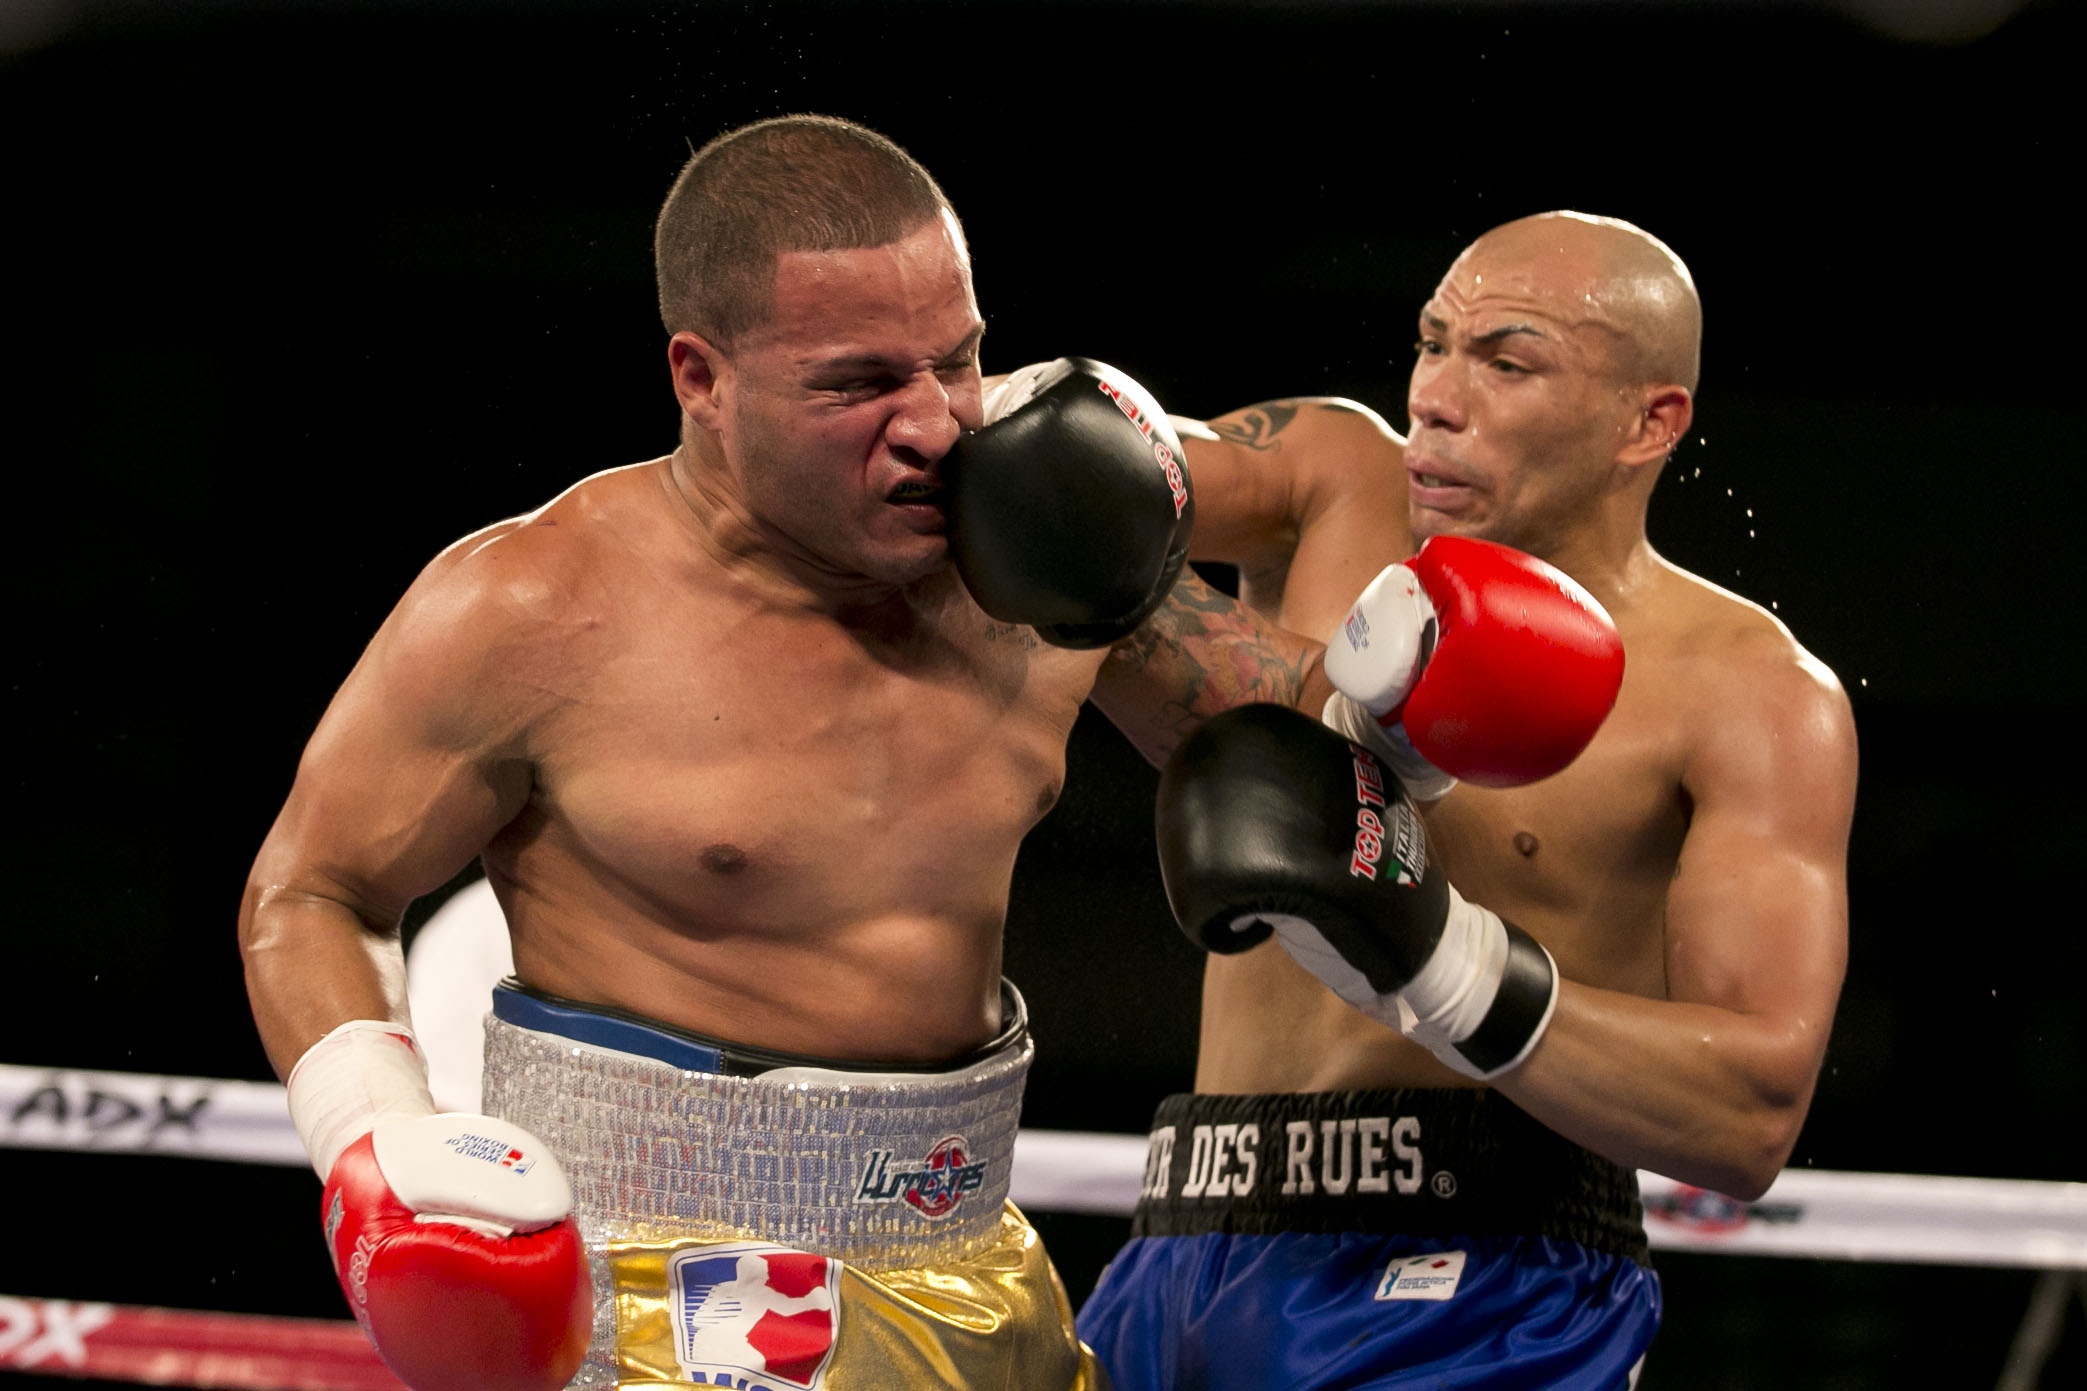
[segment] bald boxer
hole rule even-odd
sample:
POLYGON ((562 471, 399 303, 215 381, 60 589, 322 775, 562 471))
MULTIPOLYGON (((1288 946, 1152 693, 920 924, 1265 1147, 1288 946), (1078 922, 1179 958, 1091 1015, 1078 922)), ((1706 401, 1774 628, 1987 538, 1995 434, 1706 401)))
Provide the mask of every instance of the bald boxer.
POLYGON ((1196 847, 1167 865, 1170 900, 1197 920, 1272 922, 1260 945, 1208 961, 1196 1090, 1159 1108, 1135 1233, 1082 1311, 1079 1326, 1121 1387, 1621 1387, 1633 1381, 1660 1318, 1634 1187, 1638 1167, 1745 1199, 1760 1195, 1787 1160, 1809 1105, 1838 996, 1846 952, 1845 858, 1857 771, 1851 712, 1837 680, 1772 615, 1661 558, 1645 531, 1653 484, 1692 421, 1701 319, 1693 278, 1664 243, 1614 219, 1553 212, 1491 230, 1458 257, 1420 313, 1406 439, 1356 404, 1316 398, 1271 402, 1216 420, 1188 444, 1199 509, 1198 554, 1239 564, 1243 597, 1301 632, 1336 634, 1358 586, 1416 544, 1479 537, 1552 561, 1613 616, 1628 657, 1614 710, 1580 757, 1557 775, 1518 787, 1454 785, 1415 823, 1369 801, 1364 755, 1289 720, 1210 728, 1168 771, 1162 820, 1196 847), (1361 813, 1386 823, 1372 882, 1308 846, 1361 813), (1478 1011, 1497 1021, 1482 1060, 1442 1045, 1440 1026, 1478 1011), (1280 788, 1287 827, 1254 824, 1245 804, 1280 788), (1236 860, 1240 836, 1284 865, 1281 876, 1236 860))
POLYGON ((1149 634, 1105 679, 1121 703, 1185 723, 1248 698, 1312 704, 1318 654, 1178 573, 1194 514, 1177 438, 1138 384, 1103 365, 1069 358, 1023 370, 986 398, 977 362, 983 329, 959 222, 927 171, 881 135, 827 117, 788 117, 726 133, 691 158, 660 211, 655 260, 681 439, 670 455, 589 476, 538 510, 465 537, 432 561, 384 622, 320 722, 249 878, 240 933, 254 1015, 324 1187, 322 1225, 351 1307, 392 1367, 414 1388, 682 1385, 1090 1387, 1100 1381, 1036 1234, 1003 1200, 1030 1045, 1020 996, 1000 975, 1002 927, 1018 844, 1059 795, 1068 733, 1116 638, 1149 634), (516 976, 496 992, 486 1027, 484 1116, 437 1113, 405 1007, 397 932, 402 912, 479 856, 510 930, 516 976))

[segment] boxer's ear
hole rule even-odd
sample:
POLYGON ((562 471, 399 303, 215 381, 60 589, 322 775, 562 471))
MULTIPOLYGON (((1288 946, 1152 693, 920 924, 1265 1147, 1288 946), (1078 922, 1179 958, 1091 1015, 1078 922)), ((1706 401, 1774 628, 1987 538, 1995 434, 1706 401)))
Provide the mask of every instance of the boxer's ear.
POLYGON ((1691 393, 1685 386, 1668 383, 1648 386, 1642 391, 1637 413, 1631 422, 1617 457, 1619 463, 1633 471, 1651 465, 1656 469, 1681 443, 1692 421, 1693 405, 1691 393))
POLYGON ((710 340, 691 331, 684 330, 673 335, 669 343, 669 361, 675 392, 685 416, 701 429, 718 430, 729 404, 733 381, 732 365, 728 355, 710 340))

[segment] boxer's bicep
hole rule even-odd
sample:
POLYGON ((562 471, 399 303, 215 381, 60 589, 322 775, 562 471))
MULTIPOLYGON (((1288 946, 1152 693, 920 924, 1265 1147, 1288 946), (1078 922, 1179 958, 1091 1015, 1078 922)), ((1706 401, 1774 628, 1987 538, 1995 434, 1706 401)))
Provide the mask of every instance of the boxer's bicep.
POLYGON ((1285 577, 1279 613, 1284 626, 1326 641, 1346 616, 1355 599, 1385 567, 1410 557, 1414 549, 1408 514, 1408 488, 1403 459, 1404 443, 1379 416, 1351 402, 1326 402, 1312 413, 1310 447, 1298 451, 1306 461, 1301 471, 1304 486, 1295 548, 1285 577))
POLYGON ((1829 673, 1807 661, 1739 672, 1747 694, 1715 718, 1691 755, 1684 782, 1693 802, 1692 819, 1668 896, 1665 956, 1669 998, 1726 1010, 1743 1021, 1744 1064, 1767 1098, 1802 1109, 1817 1076, 1841 986, 1847 954, 1847 850, 1856 775, 1854 731, 1846 700, 1829 673))
MULTIPOLYGON (((1196 492, 1196 533, 1189 552, 1193 559, 1237 565, 1247 577, 1286 569, 1302 544, 1311 544, 1311 529, 1326 521, 1337 521, 1335 503, 1352 503, 1368 491, 1356 483, 1386 481, 1386 458, 1396 467, 1400 441, 1380 416, 1354 402, 1323 395, 1265 401, 1180 430, 1196 492)), ((1402 487, 1387 507, 1406 507, 1402 487)))
POLYGON ((333 699, 303 752, 288 798, 255 863, 254 888, 262 893, 335 900, 376 929, 390 930, 410 900, 444 883, 520 810, 530 791, 532 771, 520 755, 525 681, 504 668, 525 645, 514 632, 523 620, 477 577, 440 561, 419 579, 382 626, 333 699))
POLYGON ((407 904, 451 878, 524 804, 531 788, 531 770, 515 753, 513 697, 497 669, 515 634, 500 605, 444 581, 437 561, 394 610, 330 704, 303 754, 289 794, 252 867, 240 911, 239 936, 254 1016, 273 1063, 284 1073, 306 1047, 344 1018, 404 1019, 403 964, 397 934, 407 904))
POLYGON ((1235 411, 1207 422, 1201 430, 1176 424, 1184 443, 1195 499, 1195 524, 1191 539, 1191 559, 1233 565, 1249 571, 1286 560, 1296 538, 1296 503, 1287 460, 1279 449, 1279 437, 1297 415, 1296 402, 1272 402, 1235 411))

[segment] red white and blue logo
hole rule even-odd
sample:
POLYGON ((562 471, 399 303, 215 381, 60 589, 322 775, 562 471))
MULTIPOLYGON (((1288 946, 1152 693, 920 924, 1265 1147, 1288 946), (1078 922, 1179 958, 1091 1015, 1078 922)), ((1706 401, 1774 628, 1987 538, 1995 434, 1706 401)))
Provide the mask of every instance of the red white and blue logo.
POLYGON ((830 1258, 757 1242, 702 1247, 676 1255, 669 1264, 669 1300, 674 1316, 677 1356, 682 1369, 696 1385, 727 1385, 751 1391, 814 1391, 823 1386, 833 1352, 840 1311, 840 1262, 830 1258))
POLYGON ((535 1166, 536 1158, 515 1147, 504 1137, 483 1135, 466 1131, 457 1133, 443 1141, 450 1150, 461 1157, 495 1165, 512 1170, 517 1175, 526 1174, 535 1166))
POLYGON ((893 1166, 894 1150, 873 1150, 866 1163, 856 1197, 858 1203, 884 1203, 903 1201, 931 1220, 945 1217, 968 1194, 984 1186, 986 1163, 969 1161, 967 1140, 953 1134, 936 1143, 918 1167, 893 1166))
POLYGON ((1715 1192, 1690 1185, 1676 1184, 1669 1193, 1645 1196, 1643 1208, 1648 1217, 1698 1235, 1713 1236, 1734 1233, 1753 1224, 1790 1225, 1803 1220, 1805 1210, 1801 1204, 1783 1203, 1743 1202, 1715 1192))

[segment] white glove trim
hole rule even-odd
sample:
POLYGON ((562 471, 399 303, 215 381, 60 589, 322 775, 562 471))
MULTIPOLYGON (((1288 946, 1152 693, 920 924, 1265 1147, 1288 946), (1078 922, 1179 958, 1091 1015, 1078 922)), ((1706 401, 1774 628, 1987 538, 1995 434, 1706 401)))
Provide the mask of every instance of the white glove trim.
POLYGON ((1063 357, 1049 361, 1027 364, 1011 373, 984 393, 982 403, 984 425, 990 425, 1011 414, 1069 374, 1073 365, 1063 357))
POLYGON ((1322 707, 1321 723, 1353 742, 1364 746, 1384 762, 1397 777, 1409 796, 1420 802, 1438 801, 1457 785, 1457 779, 1433 765, 1414 748, 1401 725, 1383 725, 1361 703, 1337 690, 1322 707))
POLYGON ((1235 932, 1245 924, 1260 920, 1272 927, 1285 952, 1345 1002, 1378 1021, 1396 1025, 1396 997, 1381 995, 1366 976, 1329 943, 1314 923, 1304 918, 1284 914, 1256 913, 1233 922, 1235 932))
POLYGON ((1438 613, 1411 565, 1397 562, 1381 571, 1354 601, 1340 626, 1328 637, 1324 663, 1327 676, 1339 690, 1360 702, 1374 716, 1381 717, 1396 709, 1411 693, 1431 652, 1439 624, 1438 613))
POLYGON ((426 1064, 408 1027, 387 1021, 351 1020, 330 1031, 302 1055, 290 1074, 286 1088, 291 1119, 319 1177, 327 1179, 341 1152, 381 1122, 429 1116, 437 1110, 428 1088, 426 1064))
POLYGON ((1167 418, 1179 438, 1185 441, 1192 439, 1221 443, 1222 437, 1204 421, 1169 413, 1167 418))
POLYGON ((400 1202, 416 1213, 416 1221, 455 1223, 497 1238, 546 1228, 563 1219, 572 1208, 570 1183, 551 1151, 531 1133, 507 1121, 478 1115, 440 1114, 382 1124, 373 1131, 372 1145, 379 1171, 400 1202))

